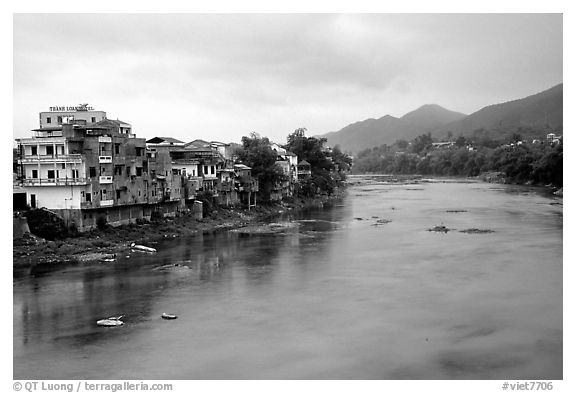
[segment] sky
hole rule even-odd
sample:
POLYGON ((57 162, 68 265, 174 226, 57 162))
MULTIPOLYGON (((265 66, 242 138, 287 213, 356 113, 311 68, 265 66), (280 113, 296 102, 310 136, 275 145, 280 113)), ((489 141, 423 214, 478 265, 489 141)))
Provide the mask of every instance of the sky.
POLYGON ((469 114, 485 106, 531 95, 563 82, 562 14, 15 14, 13 18, 13 92, 14 138, 29 137, 31 129, 38 127, 38 113, 52 106, 73 106, 83 103, 107 112, 108 117, 129 122, 138 137, 170 136, 187 142, 198 138, 238 143, 242 136, 255 132, 281 144, 295 128, 306 127, 310 136, 338 130, 351 123, 388 114, 399 117, 425 104, 437 104, 451 110, 469 114))

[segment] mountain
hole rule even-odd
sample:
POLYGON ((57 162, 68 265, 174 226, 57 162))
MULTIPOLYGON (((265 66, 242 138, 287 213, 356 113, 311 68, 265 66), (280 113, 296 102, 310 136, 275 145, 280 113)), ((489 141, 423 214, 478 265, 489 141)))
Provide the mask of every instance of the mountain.
POLYGON ((450 136, 455 137, 459 135, 482 137, 494 139, 506 139, 514 133, 519 133, 524 139, 541 138, 548 132, 562 133, 563 121, 563 83, 544 91, 521 99, 488 106, 467 116, 461 113, 451 111, 436 105, 425 105, 398 118, 389 115, 378 119, 369 119, 351 124, 338 131, 322 135, 327 138, 330 146, 340 145, 342 150, 355 153, 367 148, 393 143, 400 138, 409 141, 422 134, 429 132, 438 140, 445 140, 450 136))
POLYGON ((544 91, 521 99, 488 106, 462 119, 437 128, 432 134, 437 137, 445 137, 449 132, 455 135, 473 136, 479 134, 494 139, 503 139, 516 132, 525 137, 532 136, 542 136, 541 134, 548 132, 561 132, 563 127, 563 83, 544 91))
POLYGON ((355 153, 363 149, 384 144, 391 144, 400 139, 410 140, 421 134, 435 130, 442 126, 460 119, 467 115, 445 109, 438 105, 432 104, 430 105, 425 105, 399 118, 387 115, 378 119, 368 119, 351 124, 336 132, 329 133, 321 136, 328 138, 327 144, 331 146, 339 145, 343 150, 355 153))

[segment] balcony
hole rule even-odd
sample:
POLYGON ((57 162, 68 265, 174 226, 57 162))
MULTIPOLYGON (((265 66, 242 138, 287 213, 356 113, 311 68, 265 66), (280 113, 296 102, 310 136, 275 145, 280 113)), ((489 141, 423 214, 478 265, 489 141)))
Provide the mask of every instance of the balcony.
POLYGON ((87 179, 83 178, 56 178, 58 179, 50 178, 52 179, 44 178, 43 179, 37 178, 31 178, 27 179, 22 179, 22 186, 62 186, 83 185, 87 185, 87 179))
POLYGON ((99 156, 99 163, 101 164, 112 163, 112 156, 99 156))
POLYGON ((101 143, 112 143, 112 139, 111 137, 103 136, 99 136, 98 138, 98 142, 101 143))
POLYGON ((258 192, 259 190, 259 185, 258 180, 250 178, 242 177, 244 178, 240 178, 240 184, 238 188, 238 191, 243 192, 258 192))
POLYGON ((112 184, 113 182, 113 177, 111 176, 99 176, 99 183, 102 184, 112 184))
POLYGON ((228 182, 222 182, 217 185, 217 189, 218 191, 229 192, 234 190, 234 182, 230 182, 232 181, 228 182))
POLYGON ((100 206, 102 207, 106 207, 113 206, 114 204, 114 200, 101 200, 100 202, 100 206))
POLYGON ((81 154, 68 154, 66 155, 42 155, 26 156, 22 157, 20 161, 22 164, 39 163, 43 164, 44 163, 68 163, 81 164, 83 157, 81 154))

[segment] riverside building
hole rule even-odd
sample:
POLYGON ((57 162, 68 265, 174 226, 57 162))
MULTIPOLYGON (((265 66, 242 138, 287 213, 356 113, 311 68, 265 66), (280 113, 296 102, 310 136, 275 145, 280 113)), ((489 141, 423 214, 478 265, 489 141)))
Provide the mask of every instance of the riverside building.
POLYGON ((234 164, 229 144, 198 140, 188 143, 169 137, 156 137, 149 140, 135 137, 130 124, 119 120, 107 119, 105 111, 96 111, 84 104, 77 107, 51 107, 49 112, 40 112, 40 127, 33 130, 30 138, 16 138, 14 196, 19 210, 23 204, 32 209, 45 208, 61 216, 68 227, 75 227, 80 231, 92 229, 104 223, 118 225, 134 222, 139 219, 149 220, 154 212, 163 216, 173 216, 178 211, 197 207, 197 193, 203 191, 203 197, 211 196, 216 204, 255 206, 258 181, 252 178, 249 167, 234 164))
POLYGON ((32 130, 32 137, 16 139, 18 146, 20 183, 26 194, 27 205, 31 208, 46 208, 60 215, 68 226, 75 226, 81 231, 95 227, 99 221, 114 224, 129 223, 150 214, 152 210, 145 208, 150 196, 150 182, 145 139, 134 136, 130 124, 117 120, 106 119, 106 112, 89 110, 86 104, 78 107, 53 107, 51 112, 40 112, 40 128, 32 130))

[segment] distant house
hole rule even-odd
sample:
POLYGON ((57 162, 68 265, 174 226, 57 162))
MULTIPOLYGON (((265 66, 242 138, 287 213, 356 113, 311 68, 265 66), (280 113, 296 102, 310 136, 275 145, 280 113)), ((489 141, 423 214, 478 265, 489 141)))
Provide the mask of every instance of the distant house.
POLYGON ((560 143, 562 139, 562 138, 561 134, 560 136, 553 133, 549 133, 546 138, 548 142, 553 144, 560 143))
POLYGON ((298 177, 299 179, 303 179, 307 178, 311 176, 311 164, 305 160, 302 161, 297 164, 298 172, 298 177))
POLYGON ((456 142, 452 141, 448 141, 446 142, 434 142, 432 143, 432 147, 437 149, 450 148, 454 146, 456 142))

